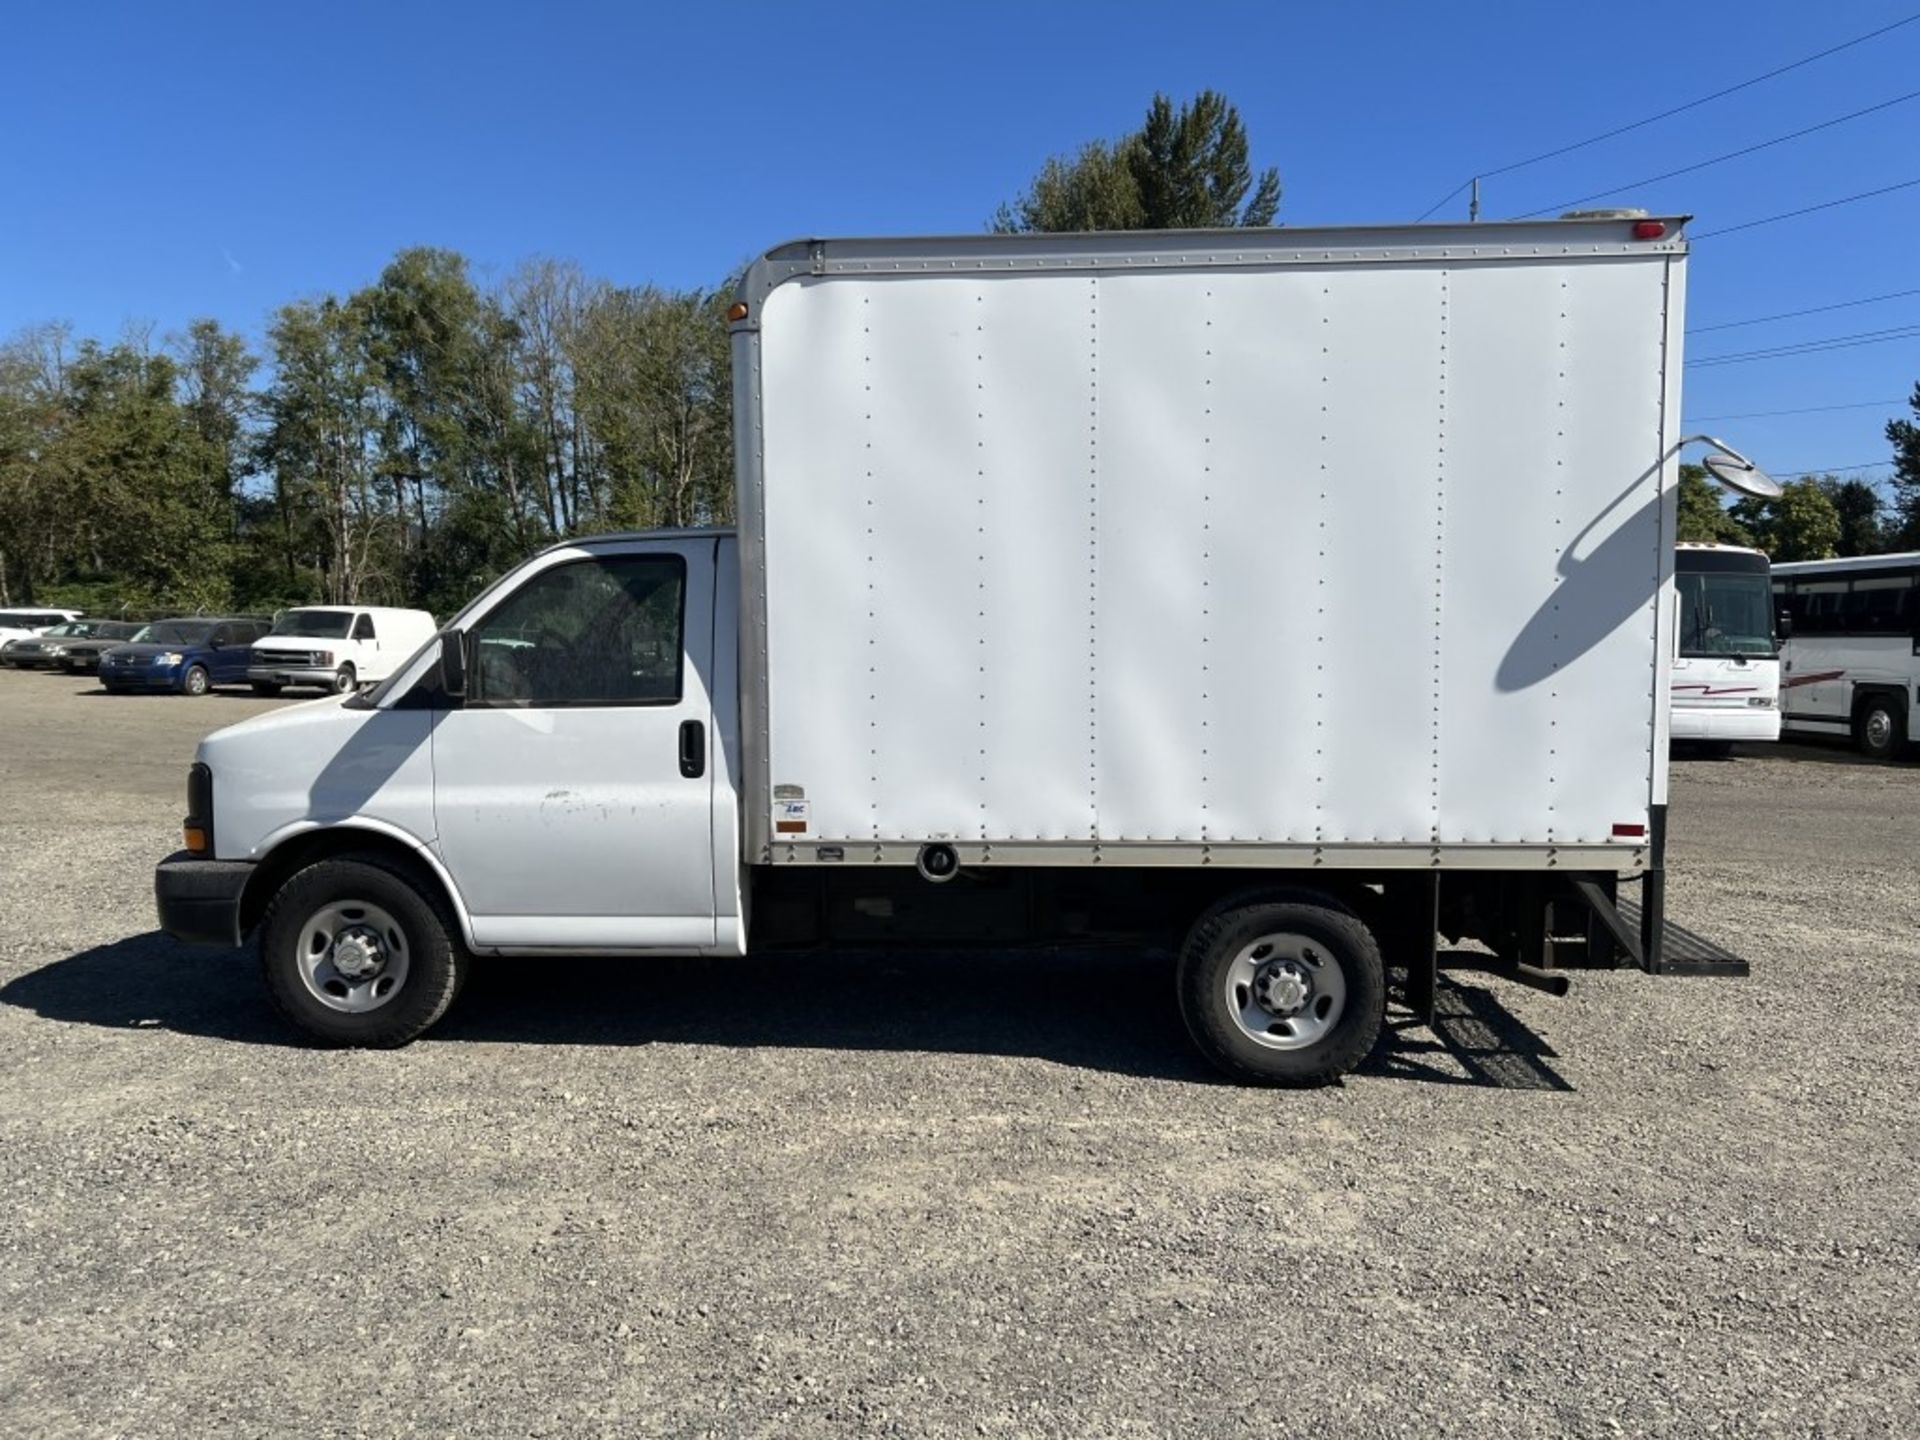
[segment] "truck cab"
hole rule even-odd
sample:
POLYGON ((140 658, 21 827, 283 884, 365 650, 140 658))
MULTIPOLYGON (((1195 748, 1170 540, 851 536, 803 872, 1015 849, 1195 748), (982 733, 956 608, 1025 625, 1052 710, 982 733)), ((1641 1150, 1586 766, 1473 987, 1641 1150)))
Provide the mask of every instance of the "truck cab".
POLYGON ((739 954, 744 950, 734 732, 736 569, 730 530, 610 536, 552 547, 478 597, 433 644, 369 692, 252 717, 201 742, 190 788, 189 853, 160 872, 162 925, 177 936, 234 943, 261 926, 267 950, 291 957, 274 986, 276 1000, 309 1032, 354 1043, 395 1043, 425 1012, 400 1003, 409 975, 451 966, 453 954, 739 954))

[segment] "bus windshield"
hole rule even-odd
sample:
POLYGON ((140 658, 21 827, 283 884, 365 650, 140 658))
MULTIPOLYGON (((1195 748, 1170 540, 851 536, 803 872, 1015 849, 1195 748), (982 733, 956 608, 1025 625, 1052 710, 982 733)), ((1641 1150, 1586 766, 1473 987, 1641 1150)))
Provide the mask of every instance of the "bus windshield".
POLYGON ((1776 654, 1772 618, 1772 594, 1766 573, 1736 572, 1682 573, 1676 575, 1680 615, 1680 655, 1687 658, 1706 658, 1722 656, 1772 657, 1776 654))

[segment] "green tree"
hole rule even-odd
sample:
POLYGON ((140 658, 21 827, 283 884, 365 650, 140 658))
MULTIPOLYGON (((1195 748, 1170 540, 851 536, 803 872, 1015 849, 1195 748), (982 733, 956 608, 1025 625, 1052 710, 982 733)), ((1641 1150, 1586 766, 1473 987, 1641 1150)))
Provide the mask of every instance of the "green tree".
POLYGON ((623 526, 684 525, 727 522, 732 516, 732 471, 730 350, 723 316, 729 292, 678 292, 647 288, 603 290, 592 298, 582 319, 576 355, 581 422, 590 433, 608 484, 601 521, 623 526))
POLYGON ((1165 95, 1155 95, 1141 128, 1112 142, 1090 141, 1074 157, 1050 157, 1023 194, 997 211, 990 225, 1001 232, 1200 227, 1265 226, 1273 224, 1282 192, 1277 170, 1268 167, 1256 176, 1250 164, 1248 138, 1236 108, 1220 94, 1209 89, 1177 109, 1165 95))
POLYGON ((268 331, 275 378, 264 394, 260 459, 272 472, 290 587, 305 568, 319 572, 325 598, 338 604, 409 597, 404 550, 404 489, 383 482, 379 469, 389 441, 378 367, 370 342, 370 322, 365 301, 327 298, 284 306, 268 331))
POLYGON ((1730 544, 1748 546, 1753 543, 1748 530, 1730 513, 1722 502, 1720 489, 1701 465, 1681 464, 1678 503, 1677 539, 1682 542, 1730 544))
POLYGON ((21 332, 0 348, 0 604, 35 603, 37 581, 51 577, 72 543, 56 453, 67 410, 66 364, 69 331, 61 325, 47 325, 21 332))
POLYGON ((1841 535, 1841 521, 1833 503, 1817 480, 1804 477, 1784 483, 1782 495, 1769 500, 1744 499, 1732 507, 1732 513, 1753 535, 1753 543, 1777 562, 1826 558, 1835 556, 1841 535))
POLYGON ((180 370, 174 359, 125 342, 108 347, 84 341, 66 371, 67 417, 51 452, 54 465, 76 511, 69 519, 75 549, 67 558, 67 574, 104 572, 120 578, 129 599, 184 608, 220 608, 229 602, 230 495, 217 446, 197 431, 192 414, 179 401, 180 370))
MULTIPOLYGON (((1920 549, 1920 426, 1910 419, 1889 421, 1884 434, 1894 450, 1892 484, 1894 493, 1891 532, 1887 537, 1888 548, 1896 550, 1920 549)), ((1916 419, 1920 419, 1920 383, 1916 383, 1908 403, 1916 419)))
POLYGON ((1834 475, 1823 475, 1816 481, 1832 503, 1840 522, 1840 534, 1836 552, 1840 557, 1879 554, 1884 548, 1882 517, 1885 505, 1875 487, 1867 481, 1856 479, 1842 479, 1834 475))

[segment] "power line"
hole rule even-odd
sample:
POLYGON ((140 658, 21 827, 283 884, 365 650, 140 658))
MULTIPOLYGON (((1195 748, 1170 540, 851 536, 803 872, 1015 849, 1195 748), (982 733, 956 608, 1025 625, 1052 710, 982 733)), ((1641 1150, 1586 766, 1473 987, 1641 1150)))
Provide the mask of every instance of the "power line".
POLYGON ((1582 196, 1515 217, 1522 219, 1560 213, 1588 202, 1660 182, 1739 158, 1920 98, 1920 89, 1862 109, 1706 160, 1582 196))
POLYGON ((1419 216, 1417 223, 1426 219, 1468 188, 1475 178, 1489 178, 1511 172, 1576 151, 1688 111, 1813 63, 1920 20, 1918 12, 1873 31, 1694 100, 1577 142, 1493 169, 1482 170, 1460 184, 1419 216))
POLYGON ((1894 463, 1891 459, 1873 462, 1864 462, 1852 465, 1807 467, 1803 469, 1788 469, 1776 467, 1775 473, 1795 478, 1817 475, 1845 473, 1851 471, 1886 467, 1891 468, 1894 463))
POLYGON ((1852 402, 1844 404, 1774 410, 1759 412, 1748 412, 1686 417, 1684 424, 1691 425, 1719 421, 1777 417, 1865 408, 1882 408, 1899 406, 1908 403, 1905 399, 1867 402, 1852 402))
POLYGON ((1689 327, 1686 333, 1693 335, 1822 313, 1919 295, 1920 289, 1908 289, 1869 297, 1799 310, 1701 326, 1689 327))
POLYGON ((1920 176, 1890 185, 1833 200, 1711 231, 1692 234, 1688 239, 1697 240, 1738 232, 1807 214, 1851 204, 1867 199, 1920 185, 1920 176))
POLYGON ((1920 324, 1844 335, 1751 351, 1704 357, 1686 361, 1687 366, 1709 367, 1728 364, 1822 352, 1920 337, 1920 324))

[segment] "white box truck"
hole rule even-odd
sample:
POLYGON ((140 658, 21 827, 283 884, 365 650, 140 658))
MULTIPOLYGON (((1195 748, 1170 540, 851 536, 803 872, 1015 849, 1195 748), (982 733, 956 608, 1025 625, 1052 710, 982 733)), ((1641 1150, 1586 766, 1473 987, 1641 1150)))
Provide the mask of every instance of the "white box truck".
POLYGON ((323 1042, 391 1046, 440 1017, 473 957, 735 955, 785 947, 1112 942, 1177 948, 1177 1000, 1199 1048, 1232 1076, 1279 1083, 1323 1082, 1360 1062, 1380 1032, 1391 968, 1430 1017, 1439 937, 1477 940, 1505 975, 1559 993, 1577 964, 1743 974, 1725 952, 1668 947, 1661 898, 1685 244, 1679 219, 1626 218, 1467 226, 811 241, 775 249, 750 267, 731 313, 739 529, 602 536, 553 546, 484 591, 422 652, 369 694, 255 717, 204 740, 190 777, 186 850, 158 868, 160 920, 172 935, 237 944, 256 932, 271 994, 297 1027, 323 1042))

